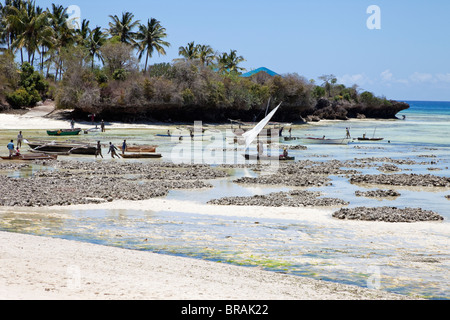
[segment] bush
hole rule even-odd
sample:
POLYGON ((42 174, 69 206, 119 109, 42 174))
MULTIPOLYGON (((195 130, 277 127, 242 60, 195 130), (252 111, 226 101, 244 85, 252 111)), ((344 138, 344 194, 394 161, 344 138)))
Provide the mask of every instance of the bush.
POLYGON ((6 99, 12 108, 17 109, 21 108, 22 107, 28 106, 31 104, 31 100, 32 98, 28 92, 23 88, 18 89, 12 93, 6 95, 6 99))

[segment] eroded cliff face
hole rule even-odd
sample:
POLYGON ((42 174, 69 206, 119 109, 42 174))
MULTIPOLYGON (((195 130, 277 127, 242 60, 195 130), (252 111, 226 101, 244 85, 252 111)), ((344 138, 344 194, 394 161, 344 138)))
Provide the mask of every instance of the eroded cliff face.
MULTIPOLYGON (((230 119, 248 122, 259 121, 265 116, 265 108, 253 108, 248 110, 229 108, 209 107, 194 105, 161 104, 159 105, 141 105, 137 106, 129 105, 125 106, 105 105, 97 106, 88 109, 84 108, 76 108, 72 116, 84 118, 86 113, 95 112, 98 117, 112 121, 134 122, 139 121, 171 122, 188 122, 199 121, 219 123, 228 123, 230 119)), ((326 99, 319 99, 315 107, 296 105, 283 105, 273 119, 273 121, 298 123, 325 120, 345 120, 356 118, 395 119, 398 113, 409 108, 407 103, 389 100, 387 103, 369 106, 359 103, 358 104, 346 102, 332 102, 326 99)))

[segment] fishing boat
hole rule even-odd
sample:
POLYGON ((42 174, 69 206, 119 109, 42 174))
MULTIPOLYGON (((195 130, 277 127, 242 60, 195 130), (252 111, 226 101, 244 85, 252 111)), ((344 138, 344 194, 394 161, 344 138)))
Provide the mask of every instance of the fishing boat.
POLYGON ((43 160, 55 160, 57 159, 57 155, 39 154, 22 154, 20 155, 14 155, 10 158, 9 156, 4 156, 0 157, 0 158, 4 160, 15 161, 24 161, 43 160))
POLYGON ((373 138, 361 137, 356 138, 359 140, 357 141, 381 141, 385 139, 383 138, 373 138))
POLYGON ((279 155, 278 157, 276 156, 255 155, 252 155, 246 154, 243 156, 247 159, 245 160, 260 160, 279 161, 294 161, 295 159, 295 157, 279 155))
POLYGON ((162 158, 162 156, 161 154, 151 153, 134 153, 130 154, 121 154, 122 158, 129 159, 134 159, 151 158, 162 158))
POLYGON ((47 130, 47 134, 51 136, 72 136, 79 135, 82 130, 83 129, 61 129, 57 130, 47 130))
POLYGON ((305 143, 310 144, 319 144, 338 145, 348 145, 351 140, 351 139, 346 138, 336 139, 326 139, 325 137, 321 138, 320 138, 306 137, 308 138, 304 138, 300 139, 305 143))
MULTIPOLYGON (((133 145, 131 146, 127 146, 126 150, 124 151, 131 152, 138 152, 152 153, 156 152, 156 147, 158 146, 147 146, 143 145, 141 146, 137 145, 133 145)), ((119 149, 122 150, 122 146, 119 146, 119 149)))
POLYGON ((74 154, 91 155, 95 155, 96 150, 96 146, 87 143, 77 142, 73 142, 65 141, 67 142, 45 141, 29 141, 25 141, 34 152, 39 152, 53 154, 74 154))

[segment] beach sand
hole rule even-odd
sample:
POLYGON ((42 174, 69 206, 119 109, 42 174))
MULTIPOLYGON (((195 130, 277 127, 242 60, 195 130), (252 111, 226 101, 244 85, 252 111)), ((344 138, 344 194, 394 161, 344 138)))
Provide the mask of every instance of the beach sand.
MULTIPOLYGON (((73 241, 19 234, 0 232, 0 299, 61 300, 95 299, 110 300, 262 300, 358 300, 362 299, 379 300, 413 299, 413 298, 365 288, 266 271, 253 267, 242 267, 216 262, 123 249, 73 241)), ((298 208, 275 208, 269 212, 257 207, 233 207, 211 206, 189 201, 167 200, 162 198, 142 201, 122 201, 93 205, 78 205, 69 207, 73 209, 125 208, 134 209, 151 206, 156 210, 180 210, 202 214, 222 214, 260 218, 274 216, 290 219, 301 214, 303 218, 319 220, 326 219, 327 211, 305 208, 299 213, 298 208)), ((51 207, 52 215, 57 213, 65 207, 51 207)))

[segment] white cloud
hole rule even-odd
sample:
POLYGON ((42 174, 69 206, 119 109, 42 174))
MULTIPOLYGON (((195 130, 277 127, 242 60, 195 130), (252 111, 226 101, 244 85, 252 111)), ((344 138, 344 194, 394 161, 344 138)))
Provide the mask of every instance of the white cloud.
POLYGON ((339 76, 338 79, 338 83, 343 84, 346 86, 351 86, 355 84, 356 84, 360 86, 368 83, 372 83, 371 79, 369 78, 364 74, 353 74, 355 75, 345 74, 347 75, 339 76))
POLYGON ((411 81, 416 82, 421 82, 419 83, 428 82, 434 82, 436 81, 431 73, 423 73, 415 72, 409 77, 411 81))
POLYGON ((384 71, 383 71, 380 76, 381 76, 382 80, 387 81, 391 81, 393 80, 393 76, 392 72, 388 69, 384 71))

